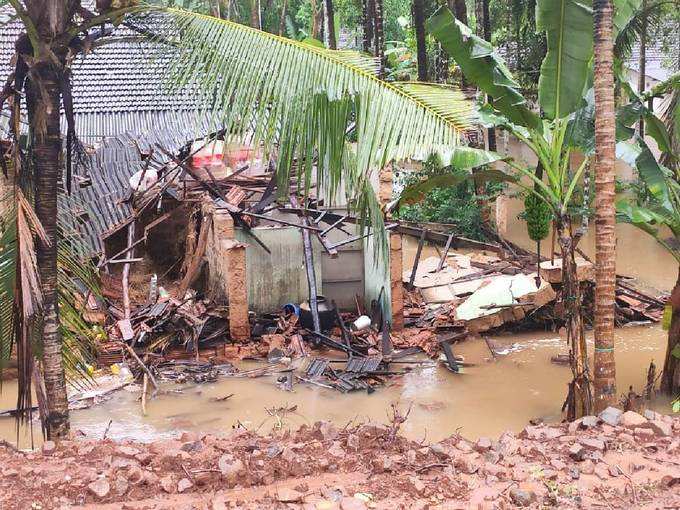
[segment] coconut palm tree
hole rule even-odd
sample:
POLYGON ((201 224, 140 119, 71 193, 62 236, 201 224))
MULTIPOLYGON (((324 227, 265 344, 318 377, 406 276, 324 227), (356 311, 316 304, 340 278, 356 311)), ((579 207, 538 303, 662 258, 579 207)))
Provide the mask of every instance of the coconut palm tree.
MULTIPOLYGON (((38 328, 22 328, 18 350, 40 353, 46 392, 46 424, 48 438, 65 437, 69 426, 57 290, 59 233, 57 228, 58 198, 66 158, 66 184, 70 183, 70 170, 77 143, 73 121, 69 77, 71 62, 95 41, 102 45, 117 25, 134 17, 134 25, 146 37, 152 36, 164 51, 172 51, 176 59, 168 72, 168 83, 178 88, 190 86, 212 114, 213 124, 241 138, 254 125, 254 143, 262 144, 266 153, 278 152, 277 175, 286 182, 295 159, 309 184, 313 159, 319 161, 316 169, 318 185, 332 195, 338 188, 341 176, 354 192, 354 203, 378 231, 383 219, 369 185, 370 172, 394 159, 402 159, 420 151, 435 152, 458 145, 460 132, 469 127, 475 116, 473 107, 457 91, 409 83, 386 83, 375 77, 380 63, 355 52, 329 50, 283 38, 226 20, 172 8, 158 7, 133 1, 97 0, 97 12, 88 11, 78 0, 8 0, 26 30, 16 43, 16 66, 3 98, 11 101, 15 129, 12 153, 17 175, 34 177, 22 183, 22 193, 35 209, 35 220, 21 230, 19 254, 31 253, 29 240, 35 237, 36 264, 15 266, 35 270, 21 273, 15 295, 19 313, 40 324, 38 328), (25 154, 20 147, 18 127, 25 96, 28 117, 30 148, 25 154), (350 125, 356 130, 358 142, 354 153, 348 154, 346 136, 350 125), (67 120, 67 154, 64 159, 60 112, 63 105, 67 120), (25 296, 34 297, 31 309, 25 296), (160 15, 166 22, 154 23, 160 15)), ((23 394, 30 394, 31 374, 24 374, 23 394)), ((25 206, 18 218, 27 218, 29 207, 25 206)))
POLYGON ((424 4, 423 0, 413 0, 412 5, 412 17, 416 40, 418 81, 427 81, 428 77, 427 52, 426 42, 425 19, 424 4))
MULTIPOLYGON (((581 179, 589 172, 595 152, 595 132, 596 124, 593 91, 586 88, 592 74, 593 38, 593 12, 585 3, 575 0, 538 0, 536 18, 537 28, 546 33, 547 52, 541 66, 538 95, 541 116, 532 109, 519 90, 519 86, 502 59, 489 42, 475 35, 444 6, 428 22, 430 32, 455 61, 469 80, 488 96, 488 102, 479 110, 482 118, 487 124, 507 131, 527 146, 538 159, 538 166, 532 169, 525 164, 509 161, 510 173, 509 179, 547 205, 557 231, 562 258, 563 296, 568 343, 571 351, 572 380, 568 398, 568 417, 572 419, 592 410, 591 382, 580 301, 580 287, 576 278, 574 252, 585 230, 571 228, 576 215, 585 217, 589 208, 587 190, 581 188, 581 179), (579 151, 584 157, 581 163, 572 167, 571 155, 579 151)), ((668 134, 663 125, 645 105, 648 96, 663 93, 662 89, 678 85, 676 81, 670 80, 642 97, 629 90, 631 101, 616 110, 616 140, 629 140, 635 132, 629 127, 642 116, 647 121, 649 134, 662 146, 668 146, 668 134)), ((627 26, 633 12, 628 0, 616 0, 615 28, 618 34, 627 26)), ((601 181, 604 190, 611 190, 611 174, 606 174, 609 180, 601 181)), ((603 157, 612 157, 611 152, 598 155, 598 162, 603 157)), ((540 202, 530 199, 527 203, 531 208, 540 202)), ((526 211, 538 217, 543 215, 541 211, 526 211)), ((611 208, 604 215, 611 223, 611 208)), ((613 266, 605 266, 605 271, 611 271, 613 266)), ((500 177, 495 173, 490 176, 495 179, 500 177)))
POLYGON ((594 410, 598 413, 616 401, 616 387, 614 349, 615 293, 616 279, 616 260, 615 161, 616 129, 613 60, 613 0, 595 0, 593 5, 594 15, 594 60, 595 128, 595 195, 596 274, 594 323, 595 342, 594 351, 594 410))

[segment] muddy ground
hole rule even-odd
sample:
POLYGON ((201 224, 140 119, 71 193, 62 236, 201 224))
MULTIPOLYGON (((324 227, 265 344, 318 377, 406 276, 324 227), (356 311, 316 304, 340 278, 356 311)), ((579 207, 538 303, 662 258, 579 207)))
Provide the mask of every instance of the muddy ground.
POLYGON ((520 434, 505 433, 495 440, 482 438, 474 443, 456 435, 433 445, 402 438, 397 431, 402 417, 398 414, 389 425, 368 424, 338 428, 324 421, 294 432, 282 431, 265 436, 239 429, 224 437, 184 433, 180 438, 147 444, 82 438, 55 444, 49 441, 37 452, 20 452, 0 445, 0 509, 62 508, 155 509, 297 508, 304 509, 490 508, 539 507, 572 508, 680 508, 680 419, 648 413, 646 417, 630 412, 622 416, 603 416, 610 425, 592 416, 572 424, 527 426, 520 434))

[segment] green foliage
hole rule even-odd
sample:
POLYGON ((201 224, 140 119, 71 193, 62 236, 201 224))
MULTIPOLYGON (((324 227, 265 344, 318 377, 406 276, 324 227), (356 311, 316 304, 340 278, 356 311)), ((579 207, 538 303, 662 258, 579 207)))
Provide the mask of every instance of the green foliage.
POLYGON ((537 242, 546 238, 549 234, 552 217, 552 213, 547 203, 534 194, 532 193, 526 195, 524 202, 525 210, 525 218, 527 225, 528 234, 530 239, 537 242))
MULTIPOLYGON (((493 172, 489 172, 487 181, 484 187, 484 194, 477 194, 474 183, 469 179, 469 168, 461 167, 457 168, 449 164, 445 165, 439 155, 432 155, 424 162, 421 171, 403 173, 400 184, 404 187, 397 204, 397 217, 408 221, 445 223, 455 225, 454 231, 459 235, 480 240, 485 239, 481 204, 495 197, 503 189, 503 183, 493 180, 490 176, 493 172)), ((453 157, 447 159, 448 163, 457 159, 453 157)))

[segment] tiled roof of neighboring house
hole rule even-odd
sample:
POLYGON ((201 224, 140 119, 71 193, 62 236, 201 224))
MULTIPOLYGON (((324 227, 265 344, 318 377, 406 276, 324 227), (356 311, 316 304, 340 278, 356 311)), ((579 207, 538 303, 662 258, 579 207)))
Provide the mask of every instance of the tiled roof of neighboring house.
MULTIPOLYGON (((179 149, 189 140, 205 135, 208 130, 206 116, 201 110, 195 96, 186 91, 179 93, 170 92, 165 82, 167 69, 173 56, 170 51, 159 52, 160 45, 145 41, 141 43, 137 33, 123 26, 118 26, 106 43, 87 55, 78 57, 72 67, 73 98, 76 127, 79 139, 97 149, 89 174, 93 184, 83 189, 73 186, 73 192, 77 201, 89 210, 90 221, 81 227, 95 253, 102 250, 102 234, 117 228, 131 213, 129 205, 120 203, 127 193, 129 177, 142 167, 136 145, 145 150, 157 142, 172 151, 179 149)), ((15 20, 0 26, 0 79, 3 84, 11 71, 10 60, 14 52, 14 43, 23 30, 20 21, 15 20)), ((87 0, 82 3, 91 7, 95 1, 87 0)), ((65 132, 66 124, 63 120, 62 127, 65 132)))
MULTIPOLYGON (((651 45, 646 48, 645 55, 645 75, 659 81, 663 81, 670 77, 676 71, 670 66, 678 61, 677 54, 673 55, 666 52, 658 45, 651 45)), ((631 57, 627 63, 628 67, 636 72, 639 71, 639 58, 640 48, 637 44, 633 49, 631 57)), ((680 50, 676 49, 676 53, 680 50)))

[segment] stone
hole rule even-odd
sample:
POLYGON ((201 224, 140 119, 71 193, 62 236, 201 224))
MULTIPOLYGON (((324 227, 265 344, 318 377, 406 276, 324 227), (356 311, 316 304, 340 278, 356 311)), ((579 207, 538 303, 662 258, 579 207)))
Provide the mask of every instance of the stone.
POLYGON ((128 482, 134 485, 141 483, 144 477, 144 474, 141 468, 137 466, 133 466, 127 470, 126 476, 128 482))
POLYGON ((595 467, 594 470, 594 474, 599 478, 603 480, 607 480, 609 477, 609 467, 602 463, 598 463, 595 467))
POLYGON ((180 479, 177 485, 177 491, 178 493, 182 493, 194 486, 193 485, 193 483, 187 478, 183 478, 181 479, 180 479))
POLYGON ((647 409, 643 412, 643 416, 650 421, 658 419, 662 419, 662 415, 661 414, 649 409, 647 409))
POLYGON ((240 459, 233 459, 233 456, 225 454, 220 457, 218 462, 218 466, 223 477, 230 483, 236 483, 241 475, 245 472, 245 467, 243 463, 240 459))
POLYGON ((512 488, 509 492, 510 498, 515 505, 521 507, 527 507, 531 505, 536 499, 536 495, 531 491, 526 490, 522 490, 518 488, 512 488))
POLYGON ((579 462, 584 460, 586 454, 586 450, 581 444, 575 443, 569 449, 569 456, 574 460, 579 462))
POLYGON ((51 455, 55 452, 57 447, 55 442, 50 440, 48 440, 43 443, 42 448, 42 453, 45 455, 51 455))
POLYGON ((622 474, 620 468, 619 470, 618 466, 612 465, 610 465, 608 469, 610 476, 615 477, 620 476, 618 475, 622 474))
POLYGON ((591 475, 593 474, 595 469, 595 465, 593 461, 589 459, 584 460, 579 466, 579 469, 582 474, 591 475))
POLYGON ((408 477, 410 482, 413 487, 418 494, 422 495, 426 489, 426 485, 424 484, 422 480, 415 476, 408 477))
POLYGON ((113 485, 114 492, 119 496, 125 495, 128 490, 129 485, 127 480, 123 476, 119 474, 116 478, 113 485))
POLYGON ((586 416, 581 419, 579 427, 583 429, 593 428, 597 426, 599 424, 599 420, 597 416, 588 415, 590 416, 586 416))
POLYGON ((124 457, 133 458, 140 453, 140 450, 131 446, 126 445, 122 445, 117 448, 118 454, 124 457))
POLYGON ((277 501, 284 503, 293 503, 301 501, 303 497, 302 493, 296 490, 283 487, 285 488, 279 488, 277 492, 277 501))
POLYGON ((322 436, 324 440, 334 440, 338 437, 339 433, 338 429, 331 423, 327 421, 324 421, 320 423, 319 429, 322 436))
POLYGON ((578 467, 572 466, 568 469, 569 475, 573 480, 578 480, 580 477, 580 471, 578 467))
POLYGON ((474 474, 478 470, 480 466, 476 459, 469 456, 463 456, 456 458, 454 464, 457 469, 466 474, 474 474))
POLYGON ((619 422, 620 425, 629 428, 635 428, 647 423, 647 419, 643 416, 633 411, 625 411, 621 416, 619 422))
POLYGON ((159 482, 162 489, 167 493, 174 493, 176 487, 175 482, 171 474, 166 476, 162 477, 159 482))
POLYGON ((620 418, 623 413, 622 411, 614 407, 610 406, 603 410, 598 416, 600 420, 607 424, 611 426, 618 426, 620 418))
POLYGON ((109 482, 105 479, 102 478, 88 484, 88 490, 98 498, 102 499, 109 495, 110 490, 110 486, 109 482))
POLYGON ((673 431, 672 430, 672 426, 666 422, 660 419, 656 419, 648 422, 648 427, 653 430, 656 435, 664 437, 668 437, 672 435, 673 431))
POLYGON ((485 475, 490 476, 494 476, 501 480, 505 479, 507 476, 507 471, 503 467, 496 464, 490 463, 486 463, 482 470, 485 475))
POLYGON ((479 452, 485 452, 489 450, 491 448, 492 444, 491 440, 487 437, 480 437, 475 444, 474 449, 479 452))
POLYGON ((153 459, 153 455, 147 452, 143 452, 136 455, 135 454, 135 459, 143 465, 148 465, 151 461, 153 459))
POLYGON ((640 427, 633 429, 634 436, 639 439, 645 439, 650 438, 654 436, 654 432, 655 431, 650 428, 645 427, 645 428, 640 427))
POLYGON ((529 473, 524 468, 520 467, 516 467, 512 469, 511 476, 512 480, 516 482, 522 482, 528 479, 529 473))
POLYGON ((436 455, 444 457, 448 457, 448 448, 446 447, 441 443, 434 443, 429 446, 430 451, 436 455))
POLYGON ((581 438, 579 441, 582 446, 587 449, 593 451, 605 451, 606 445, 602 440, 594 438, 581 438))
POLYGON ((366 510, 367 508, 366 503, 359 498, 351 497, 344 497, 340 502, 340 510, 366 510))
POLYGON ((559 459, 551 459, 550 463, 552 467, 553 467, 558 470, 562 470, 566 468, 567 464, 559 459))

